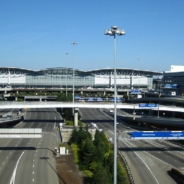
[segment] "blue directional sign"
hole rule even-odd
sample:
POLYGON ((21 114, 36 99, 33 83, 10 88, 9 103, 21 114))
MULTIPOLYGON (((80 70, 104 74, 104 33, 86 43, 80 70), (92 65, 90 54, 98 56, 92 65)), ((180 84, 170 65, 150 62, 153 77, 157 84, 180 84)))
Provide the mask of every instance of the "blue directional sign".
POLYGON ((82 96, 74 96, 74 98, 80 98, 82 96))
POLYGON ((176 84, 165 84, 164 87, 167 88, 177 88, 179 86, 176 84))
POLYGON ((103 99, 101 98, 97 98, 97 101, 103 101, 103 99))
POLYGON ((141 92, 141 90, 131 90, 131 94, 140 94, 141 92))
MULTIPOLYGON (((122 101, 122 99, 116 99, 116 101, 122 101)), ((110 101, 114 101, 114 98, 111 98, 110 101)))
POLYGON ((132 139, 184 139, 184 132, 180 131, 165 131, 167 132, 163 131, 143 131, 141 132, 133 132, 131 133, 132 137, 132 139))
POLYGON ((148 107, 157 107, 157 104, 151 103, 150 103, 146 105, 148 105, 148 107))
POLYGON ((175 139, 173 138, 177 139, 184 138, 184 132, 180 131, 169 131, 171 132, 166 132, 166 135, 165 135, 168 139, 172 139, 170 138, 175 139))
POLYGON ((88 98, 87 101, 94 101, 94 98, 88 98))
POLYGON ((132 132, 132 138, 135 139, 161 139, 165 137, 165 132, 160 132, 148 131, 144 131, 142 132, 132 132))
POLYGON ((157 107, 157 104, 152 103, 146 104, 148 103, 141 103, 140 102, 139 107, 157 107))

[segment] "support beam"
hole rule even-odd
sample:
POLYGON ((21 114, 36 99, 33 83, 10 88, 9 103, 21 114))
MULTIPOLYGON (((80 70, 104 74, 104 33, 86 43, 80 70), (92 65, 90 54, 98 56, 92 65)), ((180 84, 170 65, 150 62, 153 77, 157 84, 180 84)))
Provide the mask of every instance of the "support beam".
POLYGON ((75 108, 74 111, 74 126, 77 127, 78 125, 78 114, 79 108, 75 108))

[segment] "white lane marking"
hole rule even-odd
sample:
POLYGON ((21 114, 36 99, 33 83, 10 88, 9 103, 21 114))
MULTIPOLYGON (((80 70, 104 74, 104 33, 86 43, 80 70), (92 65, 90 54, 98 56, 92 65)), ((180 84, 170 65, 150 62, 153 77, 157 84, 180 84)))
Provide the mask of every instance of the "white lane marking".
POLYGON ((108 130, 111 134, 114 134, 112 131, 108 130))
POLYGON ((12 175, 10 182, 10 184, 14 184, 15 182, 16 172, 18 165, 19 162, 21 158, 24 153, 24 151, 20 156, 17 162, 12 175))
POLYGON ((55 123, 53 129, 54 130, 55 129, 56 121, 56 116, 55 119, 55 123))
POLYGON ((5 146, 6 148, 7 144, 13 139, 10 139, 4 147, 0 149, 0 152, 5 146))
MULTIPOLYGON (((138 153, 132 150, 139 158, 145 165, 152 175, 157 183, 159 184, 158 180, 156 178, 149 167, 148 166, 140 156, 141 155, 136 154, 138 153)), ((131 146, 129 145, 124 141, 125 144, 129 147, 131 146)), ((131 149, 132 149, 132 148, 131 147, 131 149)))
POLYGON ((32 182, 34 182, 34 179, 32 179, 32 182))
POLYGON ((4 161, 2 164, 4 165, 4 161))
MULTIPOLYGON (((172 168, 173 168, 175 167, 166 162, 151 154, 145 151, 143 151, 143 152, 152 157, 167 165, 172 168)), ((129 144, 135 147, 138 147, 133 144, 129 142, 128 141, 129 144)))
POLYGON ((33 166, 34 168, 34 165, 33 166))
POLYGON ((34 175, 34 170, 33 173, 34 175))
MULTIPOLYGON (((145 140, 147 142, 153 145, 162 149, 166 150, 167 153, 168 152, 183 159, 183 157, 178 155, 175 153, 167 150, 169 147, 163 147, 163 145, 153 142, 145 140), (161 148, 161 146, 162 146, 162 147, 161 148)), ((176 151, 178 152, 184 154, 182 152, 176 151)))

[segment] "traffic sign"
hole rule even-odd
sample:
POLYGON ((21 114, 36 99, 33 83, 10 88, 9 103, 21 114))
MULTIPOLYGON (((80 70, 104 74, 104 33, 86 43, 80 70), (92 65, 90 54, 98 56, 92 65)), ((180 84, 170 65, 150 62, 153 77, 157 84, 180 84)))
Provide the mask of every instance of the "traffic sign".
POLYGON ((153 103, 145 104, 147 103, 141 103, 140 102, 139 107, 153 107, 151 108, 156 107, 157 107, 157 104, 153 103))
POLYGON ((135 139, 163 139, 164 136, 165 138, 165 132, 161 132, 147 131, 144 131, 140 132, 132 132, 132 138, 135 139))
POLYGON ((141 92, 141 90, 131 90, 131 94, 140 94, 141 92))
POLYGON ((173 138, 177 139, 184 138, 184 132, 180 131, 173 131, 169 132, 166 132, 166 137, 169 139, 173 139, 173 138))
POLYGON ((184 139, 184 132, 182 131, 142 131, 138 132, 133 132, 131 133, 132 137, 132 139, 184 139))

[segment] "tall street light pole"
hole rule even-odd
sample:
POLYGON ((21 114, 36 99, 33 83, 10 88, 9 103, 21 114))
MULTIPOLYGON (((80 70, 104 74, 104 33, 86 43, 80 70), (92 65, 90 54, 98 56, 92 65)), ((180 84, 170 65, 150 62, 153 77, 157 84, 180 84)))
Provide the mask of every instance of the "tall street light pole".
MULTIPOLYGON (((74 76, 75 62, 75 45, 78 43, 75 42, 70 43, 73 45, 73 104, 74 102, 74 76)), ((74 107, 73 109, 73 116, 74 114, 74 107)))
POLYGON ((66 53, 66 98, 67 96, 67 85, 68 71, 68 54, 70 53, 66 53))
POLYGON ((118 30, 120 29, 116 26, 112 26, 111 29, 109 29, 105 31, 105 35, 115 36, 114 37, 114 184, 117 184, 117 133, 116 124, 117 120, 116 109, 116 98, 117 94, 116 83, 116 33, 118 36, 125 35, 125 31, 123 30, 118 30))

